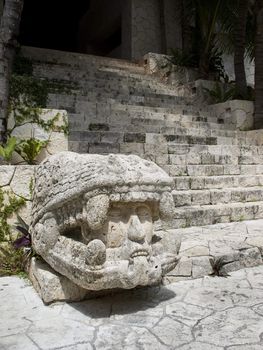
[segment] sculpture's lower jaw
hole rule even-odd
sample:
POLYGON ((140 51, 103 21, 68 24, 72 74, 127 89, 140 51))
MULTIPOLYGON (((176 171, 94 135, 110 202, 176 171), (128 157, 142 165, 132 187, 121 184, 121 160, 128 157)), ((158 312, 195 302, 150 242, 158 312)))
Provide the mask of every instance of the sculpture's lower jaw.
POLYGON ((163 275, 172 270, 178 262, 177 256, 171 254, 167 255, 148 258, 145 256, 139 256, 129 260, 113 261, 106 262, 102 268, 97 270, 91 270, 84 272, 85 271, 80 272, 81 276, 76 278, 74 282, 84 289, 96 291, 106 289, 113 289, 118 288, 127 289, 131 289, 137 286, 141 286, 152 285, 160 282, 163 275))
MULTIPOLYGON (((145 262, 138 260, 129 266, 130 275, 125 277, 126 279, 126 285, 116 286, 116 284, 106 285, 107 280, 102 279, 101 282, 105 287, 101 289, 97 284, 98 289, 84 288, 55 271, 52 267, 42 260, 33 258, 31 262, 29 273, 30 279, 43 300, 47 304, 57 301, 78 301, 100 296, 106 295, 113 289, 130 289, 136 287, 137 285, 142 286, 146 285, 142 283, 148 279, 144 279, 140 280, 136 279, 137 269, 145 265, 145 262)), ((160 270, 153 265, 147 276, 151 283, 149 284, 156 284, 161 278, 160 270)), ((107 272, 111 274, 111 278, 107 281, 111 282, 114 278, 113 271, 117 271, 108 265, 107 272)), ((128 267, 128 263, 123 261, 118 267, 126 265, 125 271, 127 272, 128 267)))

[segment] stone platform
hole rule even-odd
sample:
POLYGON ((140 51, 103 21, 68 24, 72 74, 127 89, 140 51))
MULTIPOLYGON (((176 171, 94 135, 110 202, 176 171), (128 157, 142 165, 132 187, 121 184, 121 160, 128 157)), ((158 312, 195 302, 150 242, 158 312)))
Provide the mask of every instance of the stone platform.
POLYGON ((156 349, 205 350, 261 350, 263 346, 263 266, 246 269, 231 273, 231 277, 207 277, 190 281, 182 281, 166 286, 124 292, 120 294, 82 302, 69 304, 65 303, 57 303, 50 306, 44 306, 42 302, 28 281, 15 277, 0 278, 1 317, 0 322, 0 350, 7 350, 63 350, 89 350, 93 349, 114 350, 156 349))
POLYGON ((218 266, 219 274, 223 275, 233 271, 248 267, 251 267, 263 264, 262 254, 263 250, 263 219, 254 220, 238 222, 226 223, 181 229, 171 230, 176 237, 181 236, 182 240, 179 253, 180 261, 174 270, 169 273, 165 280, 170 283, 180 280, 203 277, 213 273, 213 264, 217 261, 221 261, 221 266, 218 266))

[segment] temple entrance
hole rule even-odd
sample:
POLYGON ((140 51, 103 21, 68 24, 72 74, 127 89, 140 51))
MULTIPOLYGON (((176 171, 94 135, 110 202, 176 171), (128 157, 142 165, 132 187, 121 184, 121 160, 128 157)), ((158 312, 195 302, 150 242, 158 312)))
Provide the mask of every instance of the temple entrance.
POLYGON ((114 50, 116 57, 122 55, 117 51, 121 44, 121 5, 120 1, 107 2, 105 1, 81 0, 75 0, 73 5, 71 2, 63 2, 56 0, 25 0, 21 23, 19 41, 22 45, 53 49, 65 51, 78 52, 106 56, 114 56, 114 50))

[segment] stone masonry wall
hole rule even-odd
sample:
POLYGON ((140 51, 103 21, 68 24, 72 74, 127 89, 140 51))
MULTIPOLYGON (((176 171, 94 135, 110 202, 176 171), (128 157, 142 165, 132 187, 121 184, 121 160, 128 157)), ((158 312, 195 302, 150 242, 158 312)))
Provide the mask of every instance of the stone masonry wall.
MULTIPOLYGON (((20 209, 19 214, 24 220, 28 224, 30 223, 31 209, 31 194, 30 185, 33 179, 35 166, 33 165, 0 165, 0 190, 13 194, 19 197, 23 197, 26 201, 26 205, 20 209)), ((15 216, 9 220, 9 224, 14 224, 16 218, 15 216)))
MULTIPOLYGON (((31 190, 34 173, 36 165, 25 165, 25 162, 15 151, 11 161, 13 165, 4 165, 0 158, 0 190, 26 199, 26 205, 20 209, 19 214, 24 220, 25 222, 29 224, 31 219, 31 190)), ((56 131, 46 132, 37 124, 28 123, 15 129, 11 134, 19 139, 28 139, 32 137, 44 141, 49 140, 48 145, 44 148, 36 159, 36 163, 40 162, 50 155, 60 152, 68 150, 68 137, 61 131, 56 131)), ((58 127, 67 123, 67 112, 63 110, 47 109, 42 109, 42 119, 47 121, 57 116, 59 116, 55 124, 58 127)), ((8 222, 13 225, 16 220, 15 216, 8 222)), ((12 122, 12 118, 9 119, 9 127, 11 127, 12 122)))

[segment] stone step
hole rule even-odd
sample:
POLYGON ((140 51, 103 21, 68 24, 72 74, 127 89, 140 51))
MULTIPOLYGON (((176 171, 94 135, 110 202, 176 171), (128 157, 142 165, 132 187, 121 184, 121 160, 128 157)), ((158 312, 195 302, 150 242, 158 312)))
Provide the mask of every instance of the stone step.
POLYGON ((21 46, 21 55, 30 59, 34 61, 53 64, 63 64, 71 67, 86 68, 90 67, 91 65, 98 66, 103 65, 109 67, 116 67, 126 69, 130 69, 137 68, 138 64, 132 62, 127 60, 98 56, 77 53, 58 51, 60 50, 55 50, 25 46, 21 46))
POLYGON ((168 273, 167 278, 169 282, 177 281, 182 279, 199 278, 216 272, 212 267, 213 262, 218 261, 222 263, 218 265, 218 273, 223 276, 230 272, 244 268, 263 264, 262 256, 263 246, 262 234, 263 220, 258 218, 258 220, 228 223, 222 223, 213 225, 189 228, 184 228, 172 230, 172 234, 176 236, 181 236, 181 245, 179 253, 180 261, 174 270, 168 273), (212 265, 210 262, 212 259, 212 265))
POLYGON ((107 104, 104 100, 102 103, 85 102, 72 99, 58 99, 53 95, 48 105, 48 108, 67 108, 71 113, 70 118, 71 124, 73 129, 84 128, 89 129, 89 123, 103 123, 108 125, 110 131, 121 131, 126 130, 128 124, 133 128, 141 128, 147 132, 165 132, 165 129, 173 131, 177 129, 182 134, 191 133, 186 131, 191 129, 193 133, 197 135, 203 136, 236 137, 234 136, 243 137, 241 136, 247 137, 245 132, 237 132, 233 130, 228 130, 224 124, 210 123, 204 121, 200 121, 201 118, 193 115, 181 114, 175 114, 149 113, 141 111, 139 112, 114 111, 111 104, 107 104))
POLYGON ((162 165, 162 167, 171 177, 178 176, 202 176, 200 177, 207 176, 212 176, 233 175, 249 175, 254 176, 263 174, 263 164, 255 165, 221 165, 215 164, 217 165, 162 165))
MULTIPOLYGON (((82 115, 75 117, 75 115, 69 117, 70 131, 82 131, 86 128, 91 131, 95 129, 101 130, 100 129, 113 132, 125 132, 128 128, 130 132, 145 132, 148 134, 161 134, 184 135, 206 137, 220 137, 243 138, 245 143, 249 143, 253 142, 253 139, 247 139, 245 133, 229 130, 214 129, 194 128, 196 127, 189 128, 177 126, 175 127, 171 127, 165 126, 165 122, 155 123, 146 123, 146 119, 141 122, 141 120, 137 121, 137 118, 132 118, 124 124, 118 124, 115 119, 111 124, 105 123, 90 123, 90 119, 88 122, 82 115)), ((114 119, 112 116, 110 119, 114 119)))
POLYGON ((255 201, 257 202, 239 203, 220 204, 212 205, 206 205, 186 206, 180 207, 175 209, 174 218, 169 224, 169 228, 180 228, 196 226, 211 225, 218 223, 231 222, 235 222, 247 220, 262 219, 263 217, 263 201, 255 201))
MULTIPOLYGON (((71 131, 69 134, 69 141, 78 142, 83 142, 90 145, 90 146, 101 143, 115 144, 130 143, 138 143, 155 145, 159 145, 158 139, 156 140, 153 138, 160 135, 156 134, 134 133, 128 132, 124 133, 114 132, 116 133, 110 132, 82 131, 71 131)), ((213 137, 190 136, 186 135, 162 135, 162 145, 170 145, 185 144, 193 145, 195 144, 206 145, 208 144, 213 145, 217 144, 217 138, 213 137)))
POLYGON ((108 92, 102 90, 99 92, 91 89, 87 94, 83 95, 84 92, 73 91, 71 95, 64 93, 53 93, 48 95, 48 103, 47 108, 57 108, 60 106, 68 105, 71 109, 75 108, 75 113, 79 113, 88 111, 89 106, 98 104, 102 104, 107 105, 108 108, 116 103, 120 103, 129 105, 144 106, 155 107, 153 108, 162 107, 166 107, 173 108, 179 105, 185 104, 183 105, 191 104, 190 100, 180 96, 172 96, 164 94, 144 93, 142 95, 130 94, 129 92, 124 94, 119 92, 119 90, 114 93, 112 90, 108 92))
POLYGON ((192 95, 182 96, 177 90, 163 84, 150 80, 146 80, 143 75, 138 75, 137 80, 133 77, 116 76, 102 73, 103 72, 97 73, 83 72, 77 70, 73 71, 71 68, 57 67, 42 66, 40 67, 35 67, 33 74, 36 78, 46 79, 59 81, 63 84, 71 84, 75 83, 78 88, 85 93, 89 91, 95 91, 98 93, 105 93, 134 94, 140 95, 149 94, 161 94, 173 97, 180 96, 181 98, 194 96, 192 95))
POLYGON ((254 202, 263 200, 263 187, 255 187, 245 188, 239 187, 237 188, 218 189, 186 190, 182 191, 174 190, 172 194, 174 199, 175 205, 178 207, 182 206, 209 205, 239 202, 254 202))
POLYGON ((243 188, 250 187, 263 186, 263 175, 256 175, 252 176, 248 175, 227 175, 225 176, 197 176, 199 177, 191 176, 193 177, 187 176, 180 176, 174 178, 175 184, 175 189, 179 191, 187 190, 200 190, 204 189, 205 190, 233 188, 245 187, 243 188))
POLYGON ((156 78, 145 74, 141 69, 141 66, 137 72, 132 72, 129 70, 120 69, 108 70, 96 67, 82 70, 77 67, 69 67, 64 65, 52 64, 44 64, 34 63, 33 68, 33 75, 37 78, 53 80, 71 83, 75 83, 84 91, 90 91, 90 89, 99 91, 110 92, 124 92, 132 94, 145 93, 149 92, 156 93, 161 93, 172 96, 192 97, 195 95, 189 90, 185 89, 183 90, 163 83, 156 78))

